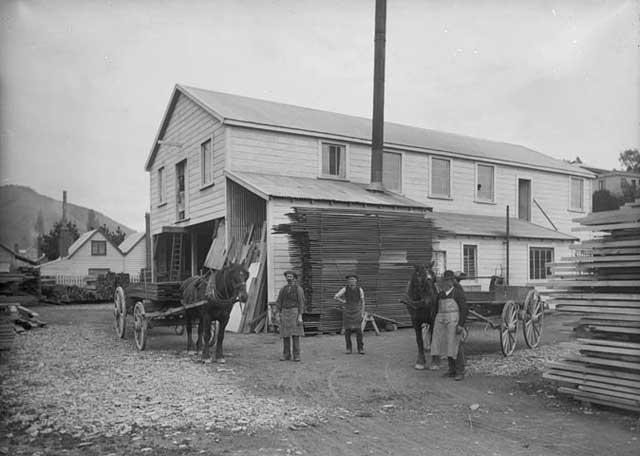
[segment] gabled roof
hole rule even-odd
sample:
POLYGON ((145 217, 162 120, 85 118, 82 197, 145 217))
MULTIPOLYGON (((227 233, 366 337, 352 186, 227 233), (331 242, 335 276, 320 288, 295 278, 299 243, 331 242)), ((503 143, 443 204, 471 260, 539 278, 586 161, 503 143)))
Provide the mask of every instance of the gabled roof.
MULTIPOLYGON (((89 231, 82 234, 69 248, 68 255, 64 258, 70 258, 86 243, 98 233, 100 233, 100 229, 95 229, 90 231, 89 231)), ((105 240, 114 247, 115 250, 121 254, 123 254, 118 247, 105 236, 104 235, 105 240)))
POLYGON ((225 171, 225 175, 230 179, 266 200, 274 198, 279 198, 320 201, 324 202, 360 204, 414 209, 426 211, 430 208, 421 203, 390 192, 381 193, 367 191, 365 185, 351 182, 325 179, 296 177, 247 172, 225 171))
MULTIPOLYGON (((235 95, 184 86, 176 85, 144 168, 149 171, 176 99, 179 93, 183 94, 210 114, 224 124, 301 134, 324 138, 366 143, 371 143, 371 119, 353 116, 235 95)), ((523 146, 398 124, 385 121, 384 139, 386 148, 394 147, 432 154, 436 153, 475 160, 502 163, 589 177, 594 177, 591 172, 523 146)))
MULTIPOLYGON (((505 217, 453 213, 445 212, 433 212, 427 216, 433 219, 437 225, 441 228, 457 235, 492 237, 504 238, 506 235, 506 221, 505 217)), ((509 223, 510 238, 555 240, 564 241, 578 241, 576 237, 538 225, 516 218, 510 218, 509 223)))
POLYGON ((0 244, 0 248, 4 249, 5 250, 11 254, 17 259, 32 265, 37 265, 39 261, 35 261, 28 258, 17 253, 12 249, 5 245, 1 243, 0 244))
POLYGON ((145 238, 145 233, 136 232, 129 235, 125 239, 118 247, 123 254, 128 254, 139 242, 145 238))

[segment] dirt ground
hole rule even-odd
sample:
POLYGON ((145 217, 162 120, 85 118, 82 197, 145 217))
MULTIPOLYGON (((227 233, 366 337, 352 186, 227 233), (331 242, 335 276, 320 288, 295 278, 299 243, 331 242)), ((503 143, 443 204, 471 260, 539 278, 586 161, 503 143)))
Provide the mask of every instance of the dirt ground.
POLYGON ((226 364, 199 363, 197 357, 185 351, 187 337, 175 335, 171 328, 152 328, 145 353, 135 350, 129 318, 126 339, 118 340, 113 329, 111 306, 106 305, 42 306, 34 308, 50 326, 19 336, 12 352, 3 354, 0 377, 0 454, 79 454, 122 455, 126 454, 359 455, 602 455, 639 455, 640 422, 637 415, 601 408, 585 409, 580 403, 558 396, 552 384, 540 378, 546 360, 557 359, 570 350, 569 335, 562 325, 567 317, 547 315, 541 348, 526 350, 521 335, 514 355, 506 359, 499 354, 498 333, 473 327, 466 343, 468 376, 458 383, 434 371, 418 371, 413 368, 416 352, 413 331, 406 329, 376 335, 368 331, 365 335, 366 355, 344 355, 344 339, 339 335, 312 336, 302 339, 302 363, 278 362, 281 340, 274 334, 249 335, 227 334, 225 341, 226 364))

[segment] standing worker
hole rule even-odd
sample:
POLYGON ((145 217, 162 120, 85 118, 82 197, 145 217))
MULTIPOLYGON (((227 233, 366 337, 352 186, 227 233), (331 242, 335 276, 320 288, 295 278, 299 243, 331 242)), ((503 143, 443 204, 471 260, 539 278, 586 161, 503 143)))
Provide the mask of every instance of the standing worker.
POLYGON ((294 271, 288 270, 284 274, 287 284, 281 288, 276 303, 277 309, 280 315, 280 335, 283 340, 283 354, 280 361, 292 360, 296 362, 300 362, 300 336, 304 336, 303 319, 304 305, 305 305, 303 288, 297 283, 298 275, 294 271), (293 357, 292 355, 291 348, 293 348, 293 357))
POLYGON ((345 277, 347 280, 347 285, 338 291, 334 297, 335 300, 343 304, 343 326, 346 344, 346 354, 352 354, 352 346, 351 333, 355 331, 356 337, 358 354, 365 355, 363 340, 362 323, 365 316, 365 301, 364 292, 362 288, 358 286, 358 276, 354 274, 350 274, 345 277))
POLYGON ((464 379, 464 355, 462 346, 465 322, 468 310, 466 303, 466 297, 461 285, 456 286, 456 278, 453 271, 447 270, 444 274, 444 289, 438 294, 438 306, 435 318, 432 347, 432 355, 447 356, 449 369, 444 375, 460 380, 464 379))

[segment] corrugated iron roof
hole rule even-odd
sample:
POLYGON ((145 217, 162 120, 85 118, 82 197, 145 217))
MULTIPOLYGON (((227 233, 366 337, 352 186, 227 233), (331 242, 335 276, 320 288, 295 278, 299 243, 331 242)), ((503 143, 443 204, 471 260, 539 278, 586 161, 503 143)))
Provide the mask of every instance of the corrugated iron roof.
POLYGON ((423 204, 396 194, 387 192, 383 193, 367 191, 365 185, 351 182, 327 179, 309 178, 276 175, 259 173, 232 171, 224 171, 227 177, 265 199, 274 198, 284 198, 373 205, 418 209, 427 211, 429 207, 423 204))
MULTIPOLYGON (((506 234, 506 217, 463 214, 443 212, 434 212, 428 215, 434 219, 435 223, 441 228, 457 235, 481 236, 490 237, 504 237, 506 234)), ((516 218, 510 218, 510 237, 517 238, 538 239, 542 239, 566 241, 578 241, 576 237, 538 225, 516 218)))
MULTIPOLYGON (((358 141, 371 142, 371 123, 370 119, 247 97, 218 92, 180 85, 176 85, 169 106, 180 91, 224 123, 276 129, 283 128, 320 137, 328 135, 358 141)), ((390 147, 413 148, 429 153, 439 152, 476 160, 495 161, 589 177, 593 177, 592 173, 578 166, 567 163, 523 146, 393 123, 385 122, 385 144, 390 147)), ((157 141, 164 130, 164 124, 168 119, 168 109, 144 168, 149 169, 157 148, 157 141)))
POLYGON ((123 254, 127 254, 131 250, 145 237, 145 233, 135 232, 126 237, 125 239, 118 247, 123 254))

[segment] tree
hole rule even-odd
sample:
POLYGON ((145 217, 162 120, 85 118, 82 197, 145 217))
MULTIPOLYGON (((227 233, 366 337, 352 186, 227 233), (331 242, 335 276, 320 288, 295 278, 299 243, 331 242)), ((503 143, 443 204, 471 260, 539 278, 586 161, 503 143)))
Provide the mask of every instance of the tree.
POLYGON ((640 198, 640 187, 637 185, 632 185, 626 180, 622 180, 621 184, 622 194, 622 204, 635 201, 636 199, 640 198))
POLYGON ((112 232, 104 223, 100 229, 100 230, 104 236, 116 246, 120 245, 127 235, 122 231, 119 225, 116 230, 112 232))
POLYGON ((635 172, 640 173, 640 152, 636 149, 629 149, 619 154, 619 161, 625 170, 629 172, 635 172))
MULTIPOLYGON (((42 253, 46 255, 47 259, 52 260, 56 259, 60 256, 59 245, 60 235, 63 225, 62 221, 57 221, 48 234, 42 235, 40 244, 42 253)), ((77 227, 75 223, 68 221, 66 224, 66 228, 71 234, 72 240, 74 241, 78 239, 80 235, 77 227)))
POLYGON ((593 193, 592 198, 592 211, 595 212, 607 211, 612 210, 616 210, 620 207, 622 203, 619 198, 614 195, 609 191, 605 189, 597 191, 593 193))
POLYGON ((42 210, 39 210, 34 228, 35 230, 37 235, 40 236, 44 234, 45 232, 42 210))

